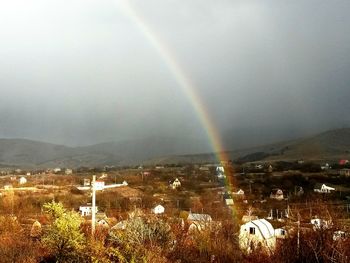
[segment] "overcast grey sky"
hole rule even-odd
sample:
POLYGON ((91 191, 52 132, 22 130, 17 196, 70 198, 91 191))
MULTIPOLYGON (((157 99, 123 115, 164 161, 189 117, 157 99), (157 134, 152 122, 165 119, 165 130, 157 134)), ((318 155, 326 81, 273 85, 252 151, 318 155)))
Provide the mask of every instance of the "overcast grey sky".
MULTIPOLYGON (((205 138, 205 133, 189 101, 183 93, 162 58, 133 21, 124 12, 119 1, 105 0, 0 0, 0 137, 20 137, 71 145, 85 145, 99 142, 147 137, 152 135, 205 138)), ((183 0, 131 0, 130 4, 162 41, 169 47, 187 75, 195 84, 196 89, 222 135, 238 147, 298 136, 349 125, 350 117, 350 1, 324 0, 287 1, 183 0)))

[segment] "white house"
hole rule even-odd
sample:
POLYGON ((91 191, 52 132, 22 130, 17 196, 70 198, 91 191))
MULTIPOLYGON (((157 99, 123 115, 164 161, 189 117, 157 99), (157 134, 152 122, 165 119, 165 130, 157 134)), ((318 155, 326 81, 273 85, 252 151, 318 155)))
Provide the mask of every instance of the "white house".
POLYGON ((328 186, 325 184, 318 184, 320 183, 316 184, 314 188, 314 192, 323 193, 332 193, 330 192, 335 191, 335 188, 328 186))
POLYGON ((26 184, 27 183, 27 179, 24 177, 20 177, 19 182, 19 184, 26 184))
POLYGON ((312 218, 314 219, 310 219, 312 220, 310 221, 313 226, 314 231, 315 230, 324 229, 328 229, 330 226, 331 228, 332 222, 329 220, 330 221, 318 218, 312 218))
POLYGON ((57 173, 61 172, 61 168, 57 167, 53 169, 54 174, 55 173, 57 173))
POLYGON ((278 200, 283 200, 284 197, 283 192, 281 189, 274 189, 271 191, 270 198, 278 200))
POLYGON ((165 208, 161 205, 158 205, 152 209, 152 212, 155 214, 163 214, 165 212, 165 208))
POLYGON ((343 231, 339 230, 337 232, 336 230, 333 234, 333 240, 336 241, 342 240, 346 239, 347 235, 347 233, 343 231))
POLYGON ((232 200, 231 192, 225 192, 223 195, 224 200, 226 205, 229 206, 233 205, 234 203, 233 198, 232 200))
MULTIPOLYGON (((92 207, 91 205, 88 205, 84 206, 80 206, 79 208, 80 213, 81 211, 81 216, 90 216, 92 213, 92 207)), ((98 209, 97 205, 95 208, 95 213, 97 213, 98 209)))
POLYGON ((217 166, 216 168, 216 172, 217 174, 222 173, 224 173, 224 167, 222 166, 217 166))
POLYGON ((73 174, 73 170, 71 169, 66 169, 65 172, 66 175, 70 175, 73 174))
POLYGON ((224 168, 223 166, 219 166, 217 167, 216 168, 216 174, 219 179, 225 178, 226 176, 224 172, 224 168))
POLYGON ((274 251, 276 247, 276 240, 274 228, 272 226, 267 220, 263 219, 259 219, 252 221, 248 222, 242 225, 240 229, 239 240, 239 245, 241 249, 247 253, 251 253, 255 250, 263 250, 267 253, 270 253, 274 251))
POLYGON ((323 164, 325 165, 321 165, 321 170, 328 170, 330 167, 328 163, 323 164))
POLYGON ((275 229, 275 234, 276 238, 285 239, 287 236, 287 230, 283 228, 279 228, 275 229))
POLYGON ((86 186, 90 186, 90 179, 84 179, 84 181, 83 185, 86 186))
POLYGON ((175 189, 179 187, 181 187, 181 183, 177 177, 172 184, 172 188, 175 189))
POLYGON ((225 204, 228 206, 230 206, 234 205, 234 202, 232 198, 226 198, 225 200, 225 204))
POLYGON ((246 193, 241 189, 239 189, 239 190, 235 192, 233 190, 232 194, 235 195, 242 196, 246 193))

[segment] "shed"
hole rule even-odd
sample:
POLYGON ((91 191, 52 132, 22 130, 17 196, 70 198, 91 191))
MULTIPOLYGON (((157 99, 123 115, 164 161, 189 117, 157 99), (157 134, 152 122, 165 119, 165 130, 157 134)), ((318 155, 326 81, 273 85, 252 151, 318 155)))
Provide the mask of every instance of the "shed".
POLYGON ((275 250, 276 246, 276 241, 275 232, 273 226, 267 220, 263 219, 258 219, 246 223, 242 225, 240 229, 239 240, 239 245, 241 249, 247 253, 250 253, 256 250, 263 250, 267 253, 271 253, 275 250))

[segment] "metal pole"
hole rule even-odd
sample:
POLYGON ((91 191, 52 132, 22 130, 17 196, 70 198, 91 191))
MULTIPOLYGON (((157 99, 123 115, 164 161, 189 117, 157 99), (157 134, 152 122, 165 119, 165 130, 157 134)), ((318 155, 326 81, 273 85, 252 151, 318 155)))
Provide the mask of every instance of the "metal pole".
POLYGON ((299 259, 300 251, 300 215, 298 211, 298 223, 297 221, 298 225, 297 238, 297 255, 299 259))
POLYGON ((96 208, 96 189, 95 187, 96 175, 93 175, 92 186, 92 221, 91 225, 92 237, 94 237, 95 231, 95 224, 96 208))

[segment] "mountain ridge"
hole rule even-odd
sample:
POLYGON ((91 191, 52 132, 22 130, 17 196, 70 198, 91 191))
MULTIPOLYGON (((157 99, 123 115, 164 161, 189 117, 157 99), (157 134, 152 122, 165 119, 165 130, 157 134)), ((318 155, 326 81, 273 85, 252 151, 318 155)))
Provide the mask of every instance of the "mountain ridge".
MULTIPOLYGON (((90 167, 96 167, 110 165, 163 164, 194 163, 203 163, 216 162, 216 153, 211 152, 207 143, 201 140, 158 137, 117 142, 109 142, 86 146, 72 147, 32 140, 24 139, 0 139, 0 163, 2 167, 26 167, 30 168, 39 167, 46 168, 59 166, 60 167, 69 167, 74 168, 83 166, 90 167)), ((227 151, 227 153, 231 160, 252 161, 261 161, 296 160, 301 159, 319 161, 325 160, 350 159, 350 128, 344 128, 323 132, 315 135, 253 147, 227 151)))

